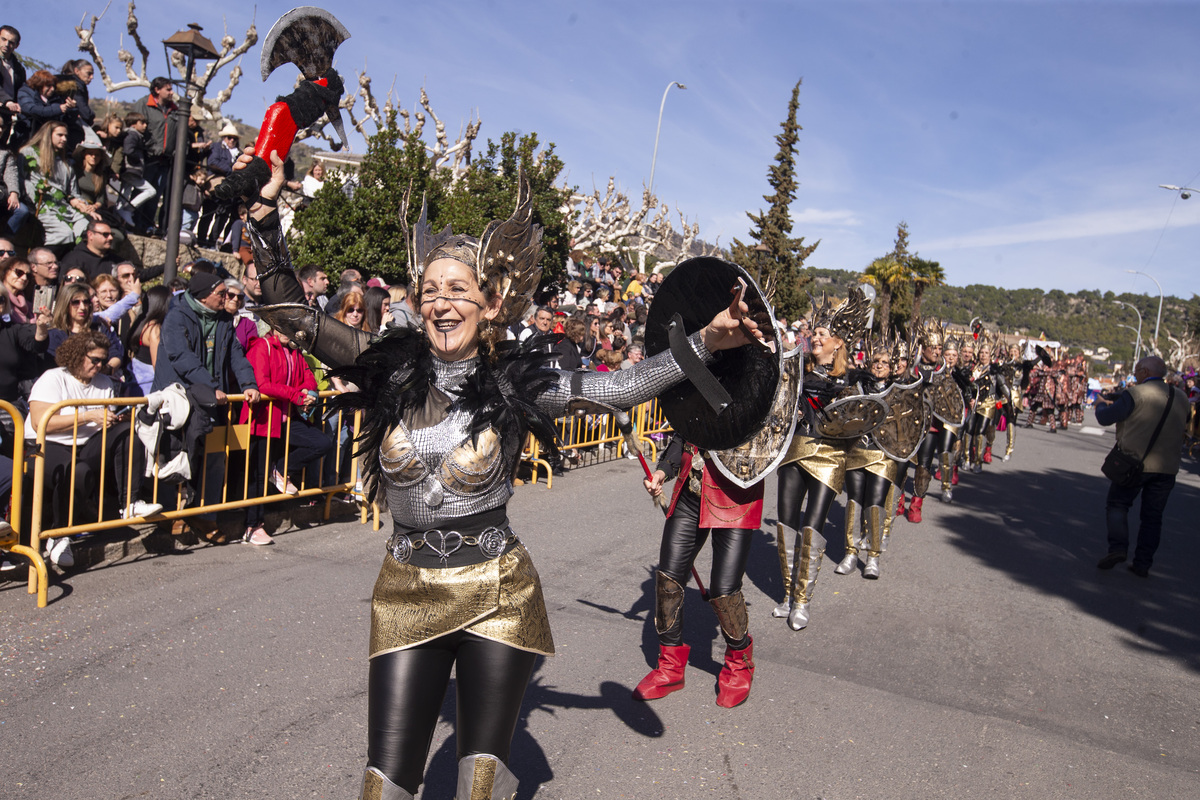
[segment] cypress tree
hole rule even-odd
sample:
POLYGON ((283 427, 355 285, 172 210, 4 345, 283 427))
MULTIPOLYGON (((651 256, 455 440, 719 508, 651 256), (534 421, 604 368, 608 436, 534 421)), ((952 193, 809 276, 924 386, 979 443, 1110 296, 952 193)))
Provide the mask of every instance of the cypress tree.
POLYGON ((749 235, 757 245, 744 243, 735 238, 731 250, 731 259, 754 275, 774 269, 776 278, 775 306, 782 315, 793 320, 810 309, 804 286, 811 278, 803 272, 804 262, 821 242, 805 245, 803 237, 791 238, 792 222, 789 207, 796 197, 795 157, 799 131, 803 128, 796 122, 802 80, 798 80, 792 92, 786 120, 780 126, 782 130, 775 138, 779 148, 773 164, 768 171, 768 182, 774 193, 762 197, 769 205, 767 212, 747 213, 754 226, 749 235), (758 245, 765 246, 765 251, 756 249, 758 245))

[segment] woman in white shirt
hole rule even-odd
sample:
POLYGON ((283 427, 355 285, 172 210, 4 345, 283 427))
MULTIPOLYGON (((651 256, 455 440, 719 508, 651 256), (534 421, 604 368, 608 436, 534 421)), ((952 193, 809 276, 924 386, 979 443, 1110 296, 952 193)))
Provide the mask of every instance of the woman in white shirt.
MULTIPOLYGON (((91 506, 99 495, 98 481, 101 466, 108 455, 107 474, 115 476, 119 504, 125 504, 127 484, 131 502, 120 514, 127 518, 150 516, 162 510, 162 505, 140 502, 141 469, 136 448, 132 472, 128 471, 129 417, 102 404, 116 396, 114 381, 101 372, 109 357, 110 339, 100 331, 86 330, 69 336, 58 348, 55 355, 59 367, 46 372, 34 383, 29 400, 30 412, 25 423, 25 437, 30 444, 36 441, 38 429, 45 422, 45 458, 46 483, 50 488, 48 528, 58 528, 96 519, 96 509, 91 506), (48 417, 52 405, 65 400, 95 400, 97 405, 61 408, 58 413, 48 417), (75 492, 74 515, 69 509, 73 487, 75 492), (71 470, 75 473, 72 487, 71 470), (107 436, 100 435, 107 428, 107 436)), ((74 561, 67 536, 50 541, 47 552, 52 562, 61 567, 73 566, 74 561)))

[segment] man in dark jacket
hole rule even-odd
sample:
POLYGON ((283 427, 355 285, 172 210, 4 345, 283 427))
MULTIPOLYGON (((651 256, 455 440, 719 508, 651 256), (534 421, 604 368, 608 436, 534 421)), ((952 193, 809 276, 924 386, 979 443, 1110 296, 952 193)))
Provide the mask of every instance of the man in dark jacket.
MULTIPOLYGON (((193 414, 207 414, 211 424, 209 430, 225 424, 228 415, 227 394, 242 392, 248 403, 254 404, 259 398, 254 372, 234 334, 233 319, 225 310, 226 289, 223 281, 214 274, 203 272, 193 275, 188 288, 163 321, 152 389, 158 391, 174 383, 182 384, 193 398, 193 414)), ((220 503, 224 482, 224 454, 214 454, 205 459, 204 435, 190 444, 194 484, 197 488, 204 479, 206 504, 220 503)), ((212 533, 216 529, 215 520, 199 518, 195 526, 203 533, 212 533)))
MULTIPOLYGON (((145 135, 146 145, 146 160, 143 177, 152 185, 160 199, 167 197, 174 140, 173 134, 178 120, 170 119, 177 106, 171 99, 173 92, 171 81, 164 77, 156 77, 151 83, 149 95, 134 106, 134 111, 144 116, 148 124, 145 135)), ((147 228, 154 224, 154 209, 144 206, 139 209, 139 224, 147 228)))
POLYGON ((117 259, 112 256, 113 234, 110 224, 97 220, 91 220, 85 232, 85 239, 66 255, 58 265, 63 273, 73 268, 80 268, 88 274, 89 281, 102 274, 111 274, 117 259))
POLYGON ((1116 424, 1116 444, 1126 453, 1143 459, 1143 474, 1133 486, 1110 485, 1106 503, 1108 552, 1096 565, 1101 569, 1109 569, 1126 560, 1129 542, 1128 514, 1135 499, 1141 494, 1140 527, 1130 571, 1141 577, 1147 577, 1160 541, 1163 511, 1180 467, 1182 442, 1190 411, 1187 396, 1179 389, 1164 382, 1167 364, 1158 356, 1149 356, 1137 362, 1133 373, 1138 383, 1110 400, 1102 396, 1097 399, 1095 411, 1097 422, 1104 426, 1116 424), (1153 433, 1162 424, 1156 439, 1153 433))
POLYGON ((17 92, 26 82, 26 72, 24 66, 16 56, 16 50, 20 44, 20 33, 13 26, 3 25, 0 29, 0 104, 11 114, 16 115, 22 112, 17 100, 17 92))

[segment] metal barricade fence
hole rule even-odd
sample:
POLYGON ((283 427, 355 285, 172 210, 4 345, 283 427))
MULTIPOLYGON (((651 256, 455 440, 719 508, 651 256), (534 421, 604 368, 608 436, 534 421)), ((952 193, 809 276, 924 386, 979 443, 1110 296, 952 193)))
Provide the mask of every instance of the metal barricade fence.
MULTIPOLYGON (((577 454, 586 449, 613 446, 616 458, 624 455, 626 443, 612 415, 604 414, 584 414, 586 415, 561 417, 555 421, 560 441, 559 446, 564 455, 577 454)), ((657 459, 659 439, 670 434, 672 430, 655 399, 631 409, 630 416, 635 426, 637 442, 642 446, 650 449, 650 464, 657 459)), ((547 488, 552 488, 553 473, 550 464, 543 458, 540 445, 532 435, 528 437, 521 459, 530 465, 532 474, 531 482, 536 484, 541 468, 545 469, 547 477, 547 488)))
POLYGON ((28 579, 28 594, 38 594, 38 607, 45 607, 47 600, 48 572, 38 546, 31 540, 33 547, 20 544, 20 534, 25 522, 23 515, 25 455, 24 436, 24 419, 19 410, 6 401, 0 401, 0 410, 8 415, 14 429, 10 494, 9 529, 0 534, 0 550, 27 558, 31 563, 28 579))
MULTIPOLYGON (((310 481, 307 469, 301 482, 317 484, 294 493, 270 494, 272 472, 270 455, 275 446, 268 436, 250 436, 251 423, 234 422, 235 412, 245 400, 243 395, 229 395, 224 410, 225 421, 205 437, 196 475, 191 480, 199 483, 198 504, 191 505, 187 483, 159 481, 158 453, 147 457, 153 461, 144 478, 151 481, 150 502, 159 503, 172 489, 175 494, 175 509, 165 510, 148 518, 122 514, 135 499, 132 490, 136 448, 142 447, 136 433, 136 410, 147 405, 147 398, 116 398, 100 402, 94 399, 60 401, 50 406, 38 425, 35 446, 30 455, 34 459, 32 508, 39 510, 30 519, 31 545, 39 548, 40 540, 117 528, 148 521, 171 520, 305 497, 325 495, 324 519, 329 519, 333 493, 342 492, 354 494, 358 477, 357 462, 352 461, 348 481, 325 484, 319 477, 324 474, 327 456, 312 469, 318 473, 317 481, 310 481), (70 448, 70 458, 57 481, 46 473, 47 425, 63 409, 71 409, 70 439, 71 445, 50 442, 54 447, 70 448), (91 472, 91 465, 80 463, 80 451, 93 437, 100 436, 100 455, 97 466, 98 479, 86 498, 79 498, 78 486, 81 469, 91 472), (65 523, 45 529, 41 513, 59 482, 67 487, 65 523), (249 496, 251 445, 255 439, 263 443, 262 487, 258 497, 249 496), (207 502, 210 458, 223 456, 219 502, 207 502), (82 442, 78 441, 84 409, 103 409, 103 425, 82 442), (113 446, 119 445, 127 479, 110 501, 113 446), (246 452, 246 463, 239 486, 231 490, 231 454, 246 452), (94 504, 94 522, 91 507, 83 508, 85 501, 94 504)), ((333 419, 333 475, 340 475, 345 454, 340 441, 344 423, 340 413, 333 419)), ((294 419, 280 431, 283 455, 279 473, 288 476, 292 425, 302 423, 294 419)), ((349 433, 356 439, 362 415, 356 413, 349 433)), ((321 399, 337 395, 337 391, 320 392, 321 399)), ((273 434, 273 415, 269 417, 268 432, 273 434)), ((191 413, 208 413, 195 407, 191 413)), ((273 399, 263 394, 262 403, 273 399)))

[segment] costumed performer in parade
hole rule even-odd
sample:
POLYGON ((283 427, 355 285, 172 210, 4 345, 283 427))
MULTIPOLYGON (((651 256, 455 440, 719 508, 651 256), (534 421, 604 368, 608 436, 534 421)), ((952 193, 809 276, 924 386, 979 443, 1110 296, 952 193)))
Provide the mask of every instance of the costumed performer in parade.
MULTIPOLYGON (((419 787, 452 667, 457 677, 458 798, 511 798, 518 783, 506 764, 525 689, 539 655, 553 655, 553 645, 537 572, 508 520, 506 509, 526 432, 533 431, 554 454, 554 418, 565 413, 572 397, 582 396, 623 408, 638 405, 685 377, 670 351, 645 359, 631 369, 606 374, 549 370, 543 340, 535 336, 526 346, 505 339, 506 328, 526 311, 541 274, 541 228, 533 223, 530 184, 520 174, 516 210, 509 220, 491 223, 480 238, 431 231, 424 208, 407 239, 416 301, 425 325, 419 329, 395 329, 377 340, 304 305, 304 293, 292 269, 274 204, 284 181, 281 158, 272 152, 273 172, 252 209, 249 229, 264 298, 259 314, 361 389, 338 397, 335 410, 364 410, 364 430, 358 441, 368 484, 384 487, 395 526, 373 594, 368 706, 368 760, 362 798, 410 799, 419 787)), ((686 340, 697 357, 707 362, 715 351, 741 346, 760 335, 738 301, 686 340)))
POLYGON ((723 476, 697 448, 676 434, 667 445, 651 477, 643 482, 651 497, 661 497, 665 481, 677 478, 661 540, 659 566, 656 572, 655 625, 661 647, 657 665, 636 687, 633 696, 641 700, 657 699, 684 687, 684 675, 690 649, 682 640, 684 590, 697 556, 711 535, 713 558, 709 586, 709 601, 715 611, 726 646, 724 665, 718 676, 717 706, 732 708, 748 699, 754 672, 753 643, 748 631, 748 615, 741 586, 753 538, 761 524, 764 482, 760 481, 744 489, 723 476))
POLYGON ((851 288, 847 299, 834 309, 827 298, 819 309, 814 302, 811 351, 806 361, 794 435, 778 472, 778 518, 777 545, 786 599, 771 612, 776 617, 784 617, 795 632, 807 627, 810 619, 809 606, 827 543, 821 532, 833 501, 843 490, 849 449, 852 437, 839 437, 838 420, 831 420, 827 410, 840 396, 858 393, 853 387, 866 373, 849 369, 850 359, 847 343, 857 341, 865 332, 869 305, 860 288, 851 288))
POLYGON ((922 378, 934 415, 927 434, 911 460, 916 466, 913 480, 914 496, 905 513, 908 522, 919 523, 922 519, 922 506, 933 476, 933 458, 939 458, 943 502, 951 502, 954 473, 952 455, 958 431, 965 416, 965 405, 959 384, 955 380, 942 352, 946 337, 943 325, 930 321, 920 326, 918 336, 920 354, 914 366, 914 373, 922 378), (956 423, 945 422, 952 418, 956 423))

